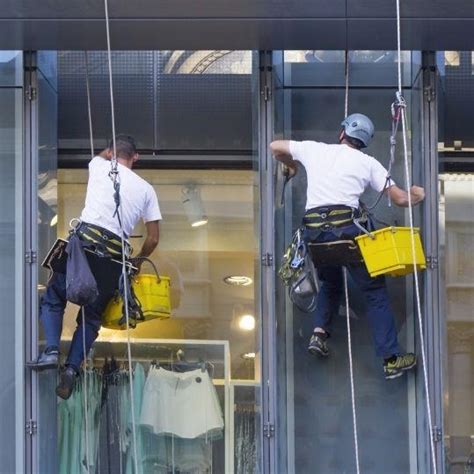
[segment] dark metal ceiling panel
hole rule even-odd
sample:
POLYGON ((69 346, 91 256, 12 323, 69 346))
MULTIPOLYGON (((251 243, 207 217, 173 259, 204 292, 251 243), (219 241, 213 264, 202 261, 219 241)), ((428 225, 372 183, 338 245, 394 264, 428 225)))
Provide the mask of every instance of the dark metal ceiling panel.
MULTIPOLYGON (((132 18, 280 18, 294 18, 311 17, 316 18, 345 17, 346 9, 346 0, 207 0, 198 3, 194 0, 109 0, 109 10, 111 18, 123 19, 132 18)), ((103 19, 104 11, 103 0, 2 0, 0 18, 34 19, 103 19)), ((406 18, 474 18, 474 2, 470 0, 401 0, 401 15, 406 18)), ((347 12, 349 17, 380 18, 395 15, 395 0, 347 0, 347 12)))
MULTIPOLYGON (((395 0, 347 0, 348 18, 346 22, 346 0, 202 0, 198 3, 194 0, 109 0, 111 18, 112 46, 115 50, 192 49, 343 49, 396 49, 395 0), (346 42, 346 25, 349 29, 346 42)), ((3 0, 0 15, 0 44, 2 49, 105 50, 105 37, 103 1, 97 0, 3 0)), ((474 0, 401 0, 402 20, 402 44, 405 49, 474 49, 474 0)))
MULTIPOLYGON (((474 19, 462 19, 458 20, 446 19, 407 19, 402 22, 402 35, 401 39, 402 49, 409 50, 474 50, 474 19)), ((396 25, 392 19, 379 20, 370 19, 348 20, 348 33, 350 49, 354 50, 365 49, 396 49, 396 25), (372 47, 368 48, 371 43, 372 47)))
MULTIPOLYGON (((344 49, 346 24, 344 20, 327 19, 290 21, 278 20, 204 20, 188 22, 176 20, 120 21, 116 20, 111 24, 112 48, 116 50, 215 49, 302 49, 306 48, 337 49, 344 49)), ((23 22, 20 29, 12 22, 0 21, 0 43, 3 49, 104 50, 106 46, 104 24, 100 21, 89 21, 86 28, 83 21, 76 20, 64 21, 44 20, 23 22)))
MULTIPOLYGON (((198 2, 190 0, 108 0, 110 18, 118 19, 157 18, 180 18, 184 19, 197 18, 284 18, 315 17, 321 18, 334 17, 344 17, 346 10, 346 0, 207 0, 198 2)), ((37 19, 100 19, 104 17, 104 0, 3 0, 0 18, 37 19)))
MULTIPOLYGON (((400 5, 401 17, 406 18, 474 18, 474 0, 400 0, 400 5)), ((396 0, 347 0, 348 18, 354 18, 358 17, 367 18, 373 18, 394 17, 396 14, 396 0)))

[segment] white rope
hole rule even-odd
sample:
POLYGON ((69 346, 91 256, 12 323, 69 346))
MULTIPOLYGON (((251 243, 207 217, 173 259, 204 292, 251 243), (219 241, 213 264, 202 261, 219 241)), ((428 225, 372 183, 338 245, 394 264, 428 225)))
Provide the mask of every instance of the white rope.
POLYGON ((92 115, 91 100, 90 82, 89 77, 89 68, 88 55, 87 51, 84 51, 85 59, 86 86, 87 100, 88 111, 89 131, 90 146, 91 154, 91 159, 94 158, 95 154, 94 148, 93 127, 92 115))
POLYGON ((345 103, 344 114, 344 118, 347 118, 348 114, 349 96, 349 52, 346 48, 345 55, 345 103))
MULTIPOLYGON (((351 398, 351 404, 353 423, 353 428, 354 446, 356 462, 356 468, 357 474, 360 474, 359 449, 357 423, 357 416, 355 398, 355 389, 354 376, 352 352, 352 345, 350 321, 350 311, 348 289, 347 268, 343 267, 344 286, 346 310, 347 332, 348 351, 349 359, 350 378, 351 398)), ((345 119, 348 115, 349 97, 349 52, 347 49, 345 52, 345 119)))
POLYGON ((87 366, 87 356, 86 352, 85 331, 86 328, 85 323, 85 313, 84 306, 81 307, 82 319, 82 332, 83 354, 83 361, 84 365, 83 370, 83 382, 82 386, 84 405, 85 432, 86 452, 86 468, 88 473, 90 474, 90 458, 89 431, 89 414, 88 399, 87 366))
MULTIPOLYGON (((131 346, 129 318, 129 309, 128 304, 129 300, 128 289, 126 282, 127 275, 126 260, 125 237, 122 224, 121 207, 120 202, 117 209, 117 216, 120 224, 121 230, 122 264, 122 276, 124 284, 124 290, 123 303, 125 308, 127 339, 127 355, 129 383, 133 440, 134 460, 135 474, 138 474, 138 457, 136 427, 135 402, 134 397, 131 346)), ((113 156, 111 161, 112 173, 112 177, 114 181, 114 187, 119 181, 118 166, 116 148, 115 114, 114 107, 113 81, 112 74, 112 66, 108 4, 108 0, 104 0, 106 26, 109 81, 109 86, 111 109, 112 135, 113 145, 113 156)))
MULTIPOLYGON (((429 434, 433 473, 437 474, 436 454, 433 436, 433 429, 430 394, 428 380, 427 360, 425 347, 424 332, 422 316, 420 290, 418 272, 414 266, 414 274, 416 301, 417 316, 419 329, 422 360, 427 413, 429 429, 429 434)), ((410 172, 408 158, 407 134, 406 115, 406 108, 402 107, 401 111, 404 159, 406 187, 408 196, 408 203, 409 219, 411 239, 411 249, 413 262, 416 262, 415 237, 411 194, 410 190, 411 186, 410 172)), ((397 10, 397 37, 398 59, 398 92, 401 97, 402 91, 401 66, 401 38, 400 15, 400 0, 396 0, 397 10)))
POLYGON ((348 291, 347 268, 343 266, 344 288, 345 295, 346 315, 347 329, 348 337, 347 337, 349 361, 350 375, 351 398, 352 408, 353 426, 354 442, 354 446, 356 461, 356 470, 357 474, 360 474, 359 452, 357 422, 357 417, 355 399, 354 373, 353 369, 352 346, 351 334, 350 319, 350 312, 348 291))
MULTIPOLYGON (((83 384, 82 388, 83 392, 84 407, 85 429, 86 454, 87 472, 90 473, 90 454, 89 431, 89 417, 88 394, 88 362, 86 350, 86 339, 85 334, 86 330, 85 317, 85 311, 84 306, 81 307, 82 321, 82 335, 83 357, 83 384)), ((87 53, 85 50, 85 69, 86 87, 88 111, 89 133, 91 152, 91 160, 94 156, 93 134, 91 102, 88 61, 87 53)))

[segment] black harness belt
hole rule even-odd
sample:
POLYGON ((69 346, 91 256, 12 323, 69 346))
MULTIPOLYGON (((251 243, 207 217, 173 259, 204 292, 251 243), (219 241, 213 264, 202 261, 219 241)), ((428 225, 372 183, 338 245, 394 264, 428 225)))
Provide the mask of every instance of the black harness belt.
MULTIPOLYGON (((353 240, 346 239, 329 242, 307 242, 308 249, 315 267, 327 265, 333 265, 338 266, 361 262, 362 258, 359 247, 353 240)), ((326 231, 339 227, 347 226, 354 222, 354 219, 358 219, 362 217, 359 211, 350 207, 341 205, 319 207, 308 210, 303 219, 303 223, 307 229, 312 229, 326 231)))
POLYGON ((329 230, 334 227, 338 227, 348 225, 356 218, 360 217, 359 211, 350 207, 341 205, 335 205, 333 206, 328 206, 313 208, 306 211, 303 220, 303 224, 310 229, 314 229, 329 230))
POLYGON ((316 267, 328 265, 337 266, 346 265, 352 263, 358 263, 362 261, 362 256, 358 246, 353 240, 339 240, 334 242, 322 243, 307 242, 307 245, 313 262, 316 267))
MULTIPOLYGON (((122 252, 121 237, 110 231, 104 228, 84 222, 81 222, 76 229, 77 233, 83 241, 90 242, 96 252, 105 256, 116 257, 121 256, 122 252)), ((126 241, 125 243, 126 253, 129 254, 130 246, 126 241)))

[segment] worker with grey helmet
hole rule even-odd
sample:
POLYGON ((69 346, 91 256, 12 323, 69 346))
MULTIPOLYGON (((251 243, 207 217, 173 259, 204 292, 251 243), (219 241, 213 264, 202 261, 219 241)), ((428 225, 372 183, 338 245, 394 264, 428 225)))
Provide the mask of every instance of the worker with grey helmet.
MULTIPOLYGON (((347 117, 341 124, 338 144, 329 144, 313 141, 278 140, 271 143, 270 148, 274 158, 287 166, 290 177, 297 173, 299 161, 305 168, 307 175, 307 189, 306 212, 303 220, 305 241, 323 243, 354 239, 362 232, 352 220, 360 216, 359 199, 368 186, 379 193, 385 192, 394 204, 408 208, 408 193, 397 186, 393 180, 387 176, 387 171, 376 159, 360 151, 369 146, 374 134, 374 126, 371 120, 363 114, 356 113, 347 117)), ((383 358, 384 375, 386 379, 396 378, 416 366, 416 356, 412 353, 402 353, 399 346, 394 317, 389 300, 384 276, 371 278, 363 262, 346 264, 348 271, 365 296, 367 303, 367 312, 377 355, 383 358)), ((318 277, 321 284, 314 313, 314 330, 308 348, 310 353, 324 357, 329 355, 327 340, 331 333, 331 320, 338 312, 343 292, 343 275, 341 266, 326 265, 318 268, 318 277)), ((413 185, 410 191, 412 204, 419 204, 424 198, 424 189, 413 185)))

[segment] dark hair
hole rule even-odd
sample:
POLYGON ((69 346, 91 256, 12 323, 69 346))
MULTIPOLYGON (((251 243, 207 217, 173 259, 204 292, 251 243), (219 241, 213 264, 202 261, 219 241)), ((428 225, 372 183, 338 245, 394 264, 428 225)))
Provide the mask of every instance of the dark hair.
POLYGON ((349 143, 354 147, 358 149, 360 149, 365 148, 365 147, 364 143, 360 140, 349 136, 345 133, 344 134, 343 139, 347 141, 349 143))
MULTIPOLYGON (((127 159, 131 159, 137 152, 135 141, 133 137, 126 135, 122 134, 116 136, 116 151, 117 157, 119 157, 127 159)), ((109 149, 113 150, 114 145, 112 140, 110 140, 109 145, 109 149)))

